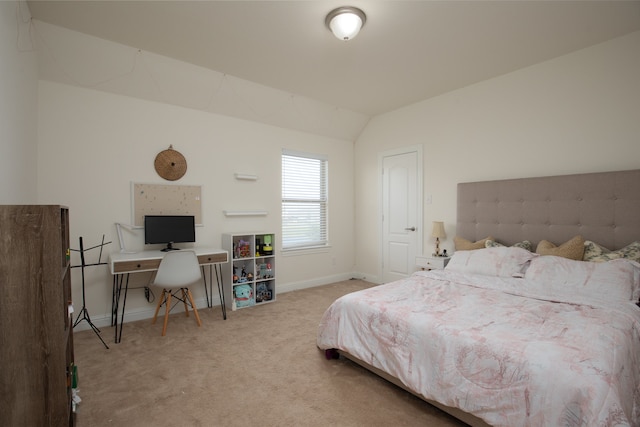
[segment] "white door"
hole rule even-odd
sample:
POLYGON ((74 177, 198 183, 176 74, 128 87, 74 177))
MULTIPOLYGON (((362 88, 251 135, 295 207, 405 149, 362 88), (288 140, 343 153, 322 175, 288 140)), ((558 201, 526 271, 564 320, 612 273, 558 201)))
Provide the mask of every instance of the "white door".
POLYGON ((422 196, 421 149, 413 148, 396 153, 390 152, 382 154, 382 253, 382 282, 385 283, 407 277, 415 271, 415 256, 422 253, 422 196))

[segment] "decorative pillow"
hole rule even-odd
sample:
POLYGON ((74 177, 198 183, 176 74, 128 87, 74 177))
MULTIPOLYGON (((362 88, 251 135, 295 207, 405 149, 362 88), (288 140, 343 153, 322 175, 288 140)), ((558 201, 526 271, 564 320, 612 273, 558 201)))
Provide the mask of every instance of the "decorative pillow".
POLYGON ((583 257, 583 261, 599 262, 603 262, 621 258, 630 259, 637 262, 640 262, 640 241, 636 241, 621 249, 614 251, 612 251, 594 242, 586 240, 584 245, 585 249, 583 257))
POLYGON ((530 264, 525 273, 525 288, 547 297, 570 302, 579 302, 600 301, 611 302, 636 301, 640 293, 640 264, 630 260, 618 259, 605 263, 584 262, 556 256, 542 256, 531 260, 530 264))
POLYGON ((445 268, 447 270, 457 271, 465 273, 478 274, 502 277, 522 277, 525 269, 529 261, 538 255, 521 248, 509 247, 491 247, 493 248, 480 249, 465 251, 456 251, 445 268))
POLYGON ((485 248, 485 244, 487 240, 493 240, 493 237, 489 236, 483 239, 476 242, 472 242, 468 240, 458 236, 454 237, 455 249, 459 251, 462 250, 472 250, 485 248))
MULTIPOLYGON (((525 241, 515 243, 512 247, 516 247, 521 248, 527 250, 531 252, 533 251, 533 246, 531 242, 527 240, 523 240, 525 241)), ((493 240, 486 240, 485 245, 486 248, 495 247, 504 247, 505 245, 493 240)))
POLYGON ((545 240, 540 241, 535 252, 541 255, 549 255, 558 256, 574 260, 582 260, 585 248, 584 245, 584 240, 582 236, 575 236, 575 237, 564 243, 559 246, 545 240))

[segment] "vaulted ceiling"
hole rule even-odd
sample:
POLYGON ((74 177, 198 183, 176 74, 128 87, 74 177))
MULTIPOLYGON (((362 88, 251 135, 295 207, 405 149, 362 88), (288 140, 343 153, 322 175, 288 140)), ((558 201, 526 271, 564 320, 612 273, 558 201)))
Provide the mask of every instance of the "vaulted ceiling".
POLYGON ((44 22, 183 61, 287 92, 307 97, 369 116, 390 111, 440 94, 547 60, 617 37, 640 30, 640 1, 426 1, 356 0, 344 3, 335 0, 255 1, 198 1, 46 0, 27 2, 33 18, 44 22), (324 18, 331 9, 348 4, 362 8, 368 17, 360 35, 348 42, 338 41, 325 26, 324 18))

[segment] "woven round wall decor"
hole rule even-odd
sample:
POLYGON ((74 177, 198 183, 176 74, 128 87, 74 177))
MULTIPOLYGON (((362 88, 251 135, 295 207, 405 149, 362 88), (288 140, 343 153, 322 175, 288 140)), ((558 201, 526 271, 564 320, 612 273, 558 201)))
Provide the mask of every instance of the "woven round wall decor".
POLYGON ((167 180, 174 181, 183 177, 187 169, 187 163, 185 157, 179 152, 173 149, 172 144, 168 149, 161 151, 155 158, 154 166, 157 173, 163 178, 167 180))

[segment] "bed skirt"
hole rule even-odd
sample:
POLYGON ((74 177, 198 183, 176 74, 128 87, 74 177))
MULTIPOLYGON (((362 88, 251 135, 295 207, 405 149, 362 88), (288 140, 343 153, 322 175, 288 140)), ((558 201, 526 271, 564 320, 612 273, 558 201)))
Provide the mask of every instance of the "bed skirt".
POLYGON ((469 414, 457 408, 450 407, 429 399, 407 388, 398 379, 383 371, 342 350, 336 350, 339 354, 386 380, 426 402, 472 427, 491 427, 485 421, 471 414, 469 414))

